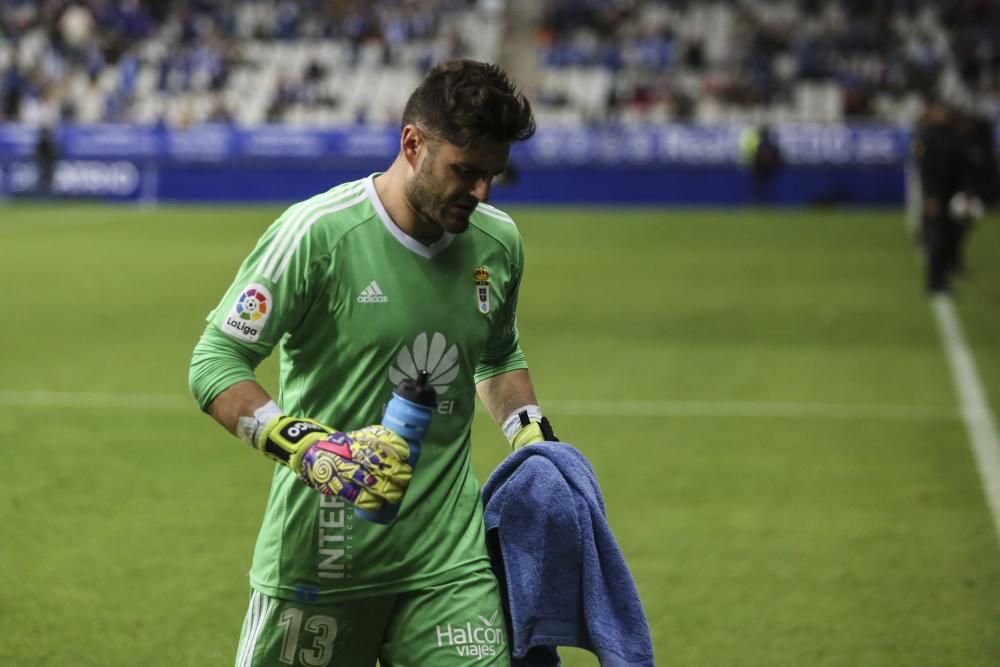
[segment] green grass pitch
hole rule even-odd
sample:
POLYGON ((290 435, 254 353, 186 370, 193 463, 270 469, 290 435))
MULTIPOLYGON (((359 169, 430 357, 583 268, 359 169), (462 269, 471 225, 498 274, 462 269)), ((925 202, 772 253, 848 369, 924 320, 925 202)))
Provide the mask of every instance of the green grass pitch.
MULTIPOLYGON (((1000 552, 929 305, 920 290, 919 262, 898 210, 718 211, 512 208, 527 241, 528 266, 518 321, 539 394, 559 434, 590 457, 605 492, 610 521, 643 597, 660 665, 701 667, 994 667, 1000 664, 1000 552)), ((231 665, 247 599, 246 572, 266 496, 270 467, 199 412, 185 390, 188 362, 206 315, 228 284, 239 262, 280 208, 0 204, 0 265, 3 323, 0 333, 0 665, 165 666, 231 665)), ((958 286, 957 305, 995 415, 1000 407, 1000 216, 981 223, 970 243, 971 278, 958 286)), ((475 423, 476 465, 482 480, 506 452, 500 433, 482 414, 475 423)), ((598 664, 588 652, 563 650, 567 667, 598 664)), ((273 388, 275 367, 267 363, 261 377, 273 388)))

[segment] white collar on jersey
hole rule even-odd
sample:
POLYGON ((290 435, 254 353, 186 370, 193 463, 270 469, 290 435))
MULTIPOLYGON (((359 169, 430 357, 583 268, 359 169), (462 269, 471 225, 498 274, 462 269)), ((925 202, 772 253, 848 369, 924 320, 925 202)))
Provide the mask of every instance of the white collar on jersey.
POLYGON ((374 185, 374 177, 378 174, 370 174, 364 181, 364 187, 379 217, 386 228, 401 244, 412 252, 425 258, 431 259, 450 245, 456 235, 446 232, 439 239, 430 245, 425 245, 407 234, 397 226, 388 213, 379 198, 374 185))

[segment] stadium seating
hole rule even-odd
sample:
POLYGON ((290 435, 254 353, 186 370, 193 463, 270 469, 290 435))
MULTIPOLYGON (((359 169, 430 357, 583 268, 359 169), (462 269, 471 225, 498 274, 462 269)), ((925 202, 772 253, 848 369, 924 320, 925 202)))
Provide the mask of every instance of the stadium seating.
POLYGON ((875 120, 910 125, 920 113, 923 97, 934 93, 996 112, 996 79, 1000 68, 994 55, 1000 46, 1000 9, 990 2, 823 2, 780 0, 773 2, 654 2, 547 0, 538 34, 543 71, 539 115, 546 122, 576 123, 588 121, 658 122, 667 119, 707 123, 730 122, 776 123, 875 120), (596 88, 581 93, 575 81, 587 81, 596 88), (592 102, 605 99, 603 107, 592 102))
POLYGON ((99 3, 17 0, 0 6, 0 120, 33 124, 119 122, 166 123, 172 126, 234 121, 246 125, 274 122, 320 126, 346 126, 360 121, 379 123, 397 119, 407 96, 428 66, 438 60, 459 56, 498 61, 503 3, 485 1, 472 4, 458 0, 417 0, 401 3, 384 0, 362 3, 284 2, 231 0, 208 3, 177 3, 172 11, 162 11, 169 3, 99 3))
POLYGON ((592 122, 644 123, 669 121, 782 123, 875 120, 908 125, 914 121, 927 94, 940 94, 996 117, 1000 108, 1000 9, 986 0, 947 0, 931 4, 909 0, 819 2, 815 0, 738 1, 634 0, 429 0, 350 2, 234 0, 215 2, 91 2, 84 0, 10 0, 0 5, 0 121, 35 124, 121 122, 186 126, 206 122, 234 122, 248 126, 274 122, 322 128, 396 120, 407 95, 431 62, 460 55, 504 63, 529 91, 541 124, 570 125, 592 122))

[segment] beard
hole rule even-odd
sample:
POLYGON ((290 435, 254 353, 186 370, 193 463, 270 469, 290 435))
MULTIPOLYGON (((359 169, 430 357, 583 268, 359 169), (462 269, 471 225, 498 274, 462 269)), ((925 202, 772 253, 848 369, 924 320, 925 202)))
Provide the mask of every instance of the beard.
POLYGON ((430 160, 426 160, 406 185, 405 190, 405 197, 410 208, 422 229, 426 230, 426 236, 430 237, 436 229, 450 233, 457 234, 464 232, 468 227, 471 214, 478 202, 473 203, 466 197, 452 198, 443 193, 433 177, 431 170, 430 160))

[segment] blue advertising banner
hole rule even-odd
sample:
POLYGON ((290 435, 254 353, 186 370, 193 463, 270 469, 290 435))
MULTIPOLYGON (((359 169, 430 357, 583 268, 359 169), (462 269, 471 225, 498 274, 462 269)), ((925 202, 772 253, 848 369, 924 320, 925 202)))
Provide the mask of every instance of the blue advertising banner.
MULTIPOLYGON (((540 165, 704 165, 742 164, 740 139, 747 126, 705 127, 669 124, 658 126, 541 129, 533 139, 521 147, 528 162, 540 165)), ((897 128, 878 126, 809 125, 786 125, 773 131, 787 163, 791 165, 898 164, 906 159, 909 143, 909 133, 897 128)))
MULTIPOLYGON (((219 162, 236 159, 273 158, 296 160, 379 159, 392 158, 398 147, 399 133, 394 127, 372 126, 332 130, 316 130, 283 126, 242 128, 226 125, 203 125, 188 129, 115 125, 63 127, 55 133, 65 158, 151 158, 219 162)), ((531 141, 515 146, 515 155, 527 165, 577 166, 594 164, 665 165, 737 164, 741 162, 740 136, 747 126, 701 126, 671 124, 654 126, 542 127, 531 141)), ((907 155, 910 132, 890 126, 784 125, 773 130, 788 164, 816 165, 829 164, 889 164, 902 162, 907 155)), ((0 124, 0 159, 30 156, 37 136, 36 129, 20 125, 0 124)))
MULTIPOLYGON (((55 133, 61 159, 52 184, 56 194, 130 199, 233 200, 293 200, 326 189, 338 181, 384 169, 397 154, 399 137, 397 127, 369 126, 330 130, 274 126, 245 128, 228 125, 203 125, 184 130, 155 126, 97 125, 60 127, 55 133)), ((643 126, 541 127, 532 140, 513 146, 511 160, 517 178, 495 190, 498 200, 547 202, 740 203, 749 197, 748 175, 740 143, 747 125, 707 126, 668 124, 643 126)), ((878 125, 783 125, 772 130, 786 163, 772 187, 776 203, 850 202, 863 203, 902 203, 902 168, 909 153, 910 133, 902 128, 878 125)), ((36 185, 33 159, 37 130, 22 125, 0 124, 0 194, 30 193, 36 185)))

